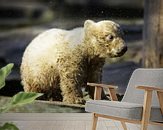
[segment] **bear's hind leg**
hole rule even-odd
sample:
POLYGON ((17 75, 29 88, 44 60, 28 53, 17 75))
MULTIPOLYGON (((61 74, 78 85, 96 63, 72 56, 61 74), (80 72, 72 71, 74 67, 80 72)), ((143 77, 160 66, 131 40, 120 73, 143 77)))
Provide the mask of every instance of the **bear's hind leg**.
POLYGON ((42 93, 43 95, 37 99, 41 100, 45 100, 49 101, 53 100, 52 93, 52 89, 46 89, 37 84, 31 84, 33 85, 29 84, 23 83, 24 89, 25 92, 29 92, 42 93))

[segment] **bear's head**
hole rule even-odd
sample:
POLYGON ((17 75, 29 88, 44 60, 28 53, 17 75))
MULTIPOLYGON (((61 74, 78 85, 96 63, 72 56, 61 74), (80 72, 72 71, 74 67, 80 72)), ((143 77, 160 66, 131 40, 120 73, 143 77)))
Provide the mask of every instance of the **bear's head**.
POLYGON ((86 20, 84 24, 84 28, 85 38, 86 42, 91 46, 93 51, 93 55, 97 55, 102 58, 111 57, 119 57, 123 55, 127 50, 127 47, 123 39, 123 33, 118 24, 112 21, 106 20, 98 22, 97 23, 91 20, 86 20))

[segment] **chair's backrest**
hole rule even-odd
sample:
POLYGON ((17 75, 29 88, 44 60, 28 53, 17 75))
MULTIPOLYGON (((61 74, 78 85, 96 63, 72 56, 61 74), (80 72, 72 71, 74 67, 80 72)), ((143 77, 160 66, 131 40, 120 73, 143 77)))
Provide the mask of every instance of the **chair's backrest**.
MULTIPOLYGON (((146 86, 150 86, 163 88, 163 68, 154 69, 140 68, 141 69, 136 69, 133 73, 130 79, 124 96, 122 100, 122 101, 127 102, 143 104, 144 98, 144 90, 137 89, 134 87, 143 85, 146 86)), ((153 95, 152 104, 152 106, 159 106, 157 95, 155 92, 153 95)))

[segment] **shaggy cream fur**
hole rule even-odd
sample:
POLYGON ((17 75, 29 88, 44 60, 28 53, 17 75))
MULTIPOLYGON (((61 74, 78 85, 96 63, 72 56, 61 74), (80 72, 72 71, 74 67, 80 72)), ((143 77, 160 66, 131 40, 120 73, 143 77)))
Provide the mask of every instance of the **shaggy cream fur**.
MULTIPOLYGON (((122 32, 118 24, 108 20, 95 23, 94 21, 88 20, 84 23, 84 28, 78 28, 71 30, 51 29, 38 35, 28 46, 25 51, 23 57, 21 67, 21 76, 23 85, 26 92, 39 92, 44 93, 45 98, 48 99, 53 98, 53 100, 59 99, 61 101, 63 97, 63 102, 70 103, 83 103, 85 102, 83 98, 81 88, 86 86, 86 82, 99 82, 101 78, 102 67, 107 57, 115 57, 123 55, 126 50, 126 46, 122 37, 122 32)), ((89 89, 90 94, 92 90, 93 89, 89 89)))

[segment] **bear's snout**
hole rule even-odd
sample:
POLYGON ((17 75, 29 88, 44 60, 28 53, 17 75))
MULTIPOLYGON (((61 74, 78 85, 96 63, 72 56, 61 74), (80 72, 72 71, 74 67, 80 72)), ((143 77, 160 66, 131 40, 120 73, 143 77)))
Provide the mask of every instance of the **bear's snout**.
POLYGON ((120 50, 122 51, 118 52, 118 56, 122 56, 127 50, 127 46, 125 46, 120 50))

